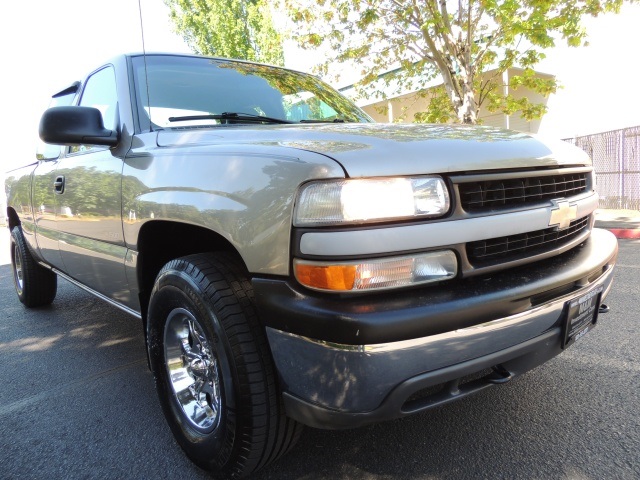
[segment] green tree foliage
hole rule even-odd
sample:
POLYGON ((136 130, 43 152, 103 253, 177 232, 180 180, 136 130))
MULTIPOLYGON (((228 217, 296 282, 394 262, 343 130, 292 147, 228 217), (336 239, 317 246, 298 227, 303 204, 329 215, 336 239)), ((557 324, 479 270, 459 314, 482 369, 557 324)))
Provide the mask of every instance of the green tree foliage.
POLYGON ((170 15, 178 34, 182 35, 185 41, 194 52, 199 54, 248 60, 283 66, 284 60, 281 35, 274 29, 269 2, 265 0, 164 0, 170 9, 170 15))
POLYGON ((586 15, 595 17, 605 12, 618 12, 624 0, 282 0, 288 14, 296 25, 294 37, 303 48, 329 46, 335 54, 319 70, 326 73, 328 65, 336 60, 362 66, 361 93, 368 96, 395 86, 396 91, 421 89, 438 75, 442 77, 442 88, 433 90, 427 111, 416 115, 416 121, 457 121, 463 123, 476 123, 480 106, 485 105, 489 110, 512 114, 518 111, 526 119, 538 118, 545 113, 545 106, 508 93, 519 88, 527 88, 546 97, 559 87, 554 79, 542 79, 534 74, 534 66, 545 57, 544 51, 562 40, 571 46, 580 46, 586 42, 586 33, 581 22, 586 15), (522 70, 522 74, 509 76, 509 89, 503 88, 503 73, 514 66, 522 70), (490 71, 490 78, 482 77, 490 71))

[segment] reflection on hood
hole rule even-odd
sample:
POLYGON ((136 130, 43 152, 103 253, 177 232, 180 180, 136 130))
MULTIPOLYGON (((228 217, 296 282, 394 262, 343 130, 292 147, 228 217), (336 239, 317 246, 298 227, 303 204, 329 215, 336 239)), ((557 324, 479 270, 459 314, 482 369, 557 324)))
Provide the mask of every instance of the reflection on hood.
POLYGON ((414 124, 370 124, 345 123, 335 124, 213 127, 209 129, 179 130, 165 130, 158 133, 158 145, 164 147, 218 145, 228 152, 233 150, 233 145, 242 146, 286 147, 292 149, 291 156, 295 155, 295 150, 312 151, 332 158, 341 164, 351 177, 405 175, 511 169, 546 166, 553 167, 564 165, 590 165, 590 159, 583 151, 565 142, 541 139, 533 135, 486 126, 414 124))

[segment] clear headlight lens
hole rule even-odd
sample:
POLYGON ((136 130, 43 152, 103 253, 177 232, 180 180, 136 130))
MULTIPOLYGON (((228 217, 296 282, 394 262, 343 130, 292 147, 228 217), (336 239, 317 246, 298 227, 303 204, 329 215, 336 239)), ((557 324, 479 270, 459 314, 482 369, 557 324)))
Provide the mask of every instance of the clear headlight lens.
POLYGON ((357 292, 395 288, 422 284, 445 280, 455 277, 458 265, 456 256, 453 251, 443 250, 399 257, 348 262, 322 262, 294 259, 294 270, 296 278, 301 284, 316 290, 339 292, 357 292))
POLYGON ((414 218, 424 218, 441 216, 448 212, 450 205, 449 194, 444 181, 441 177, 430 176, 426 177, 370 179, 349 179, 315 182, 304 185, 299 192, 294 218, 294 226, 319 226, 376 222, 414 218))

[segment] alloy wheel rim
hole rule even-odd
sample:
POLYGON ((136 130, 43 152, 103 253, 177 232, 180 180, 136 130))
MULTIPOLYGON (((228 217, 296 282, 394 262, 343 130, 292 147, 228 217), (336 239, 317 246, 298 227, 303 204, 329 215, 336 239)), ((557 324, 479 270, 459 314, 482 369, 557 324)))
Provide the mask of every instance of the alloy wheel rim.
POLYGON ((203 329, 194 316, 188 311, 180 307, 171 311, 167 319, 164 332, 164 352, 168 378, 176 400, 185 417, 194 428, 203 433, 209 433, 215 430, 219 424, 222 411, 222 400, 218 362, 215 349, 204 333, 203 329))
POLYGON ((13 251, 14 278, 19 295, 22 293, 24 286, 24 281, 22 261, 19 250, 17 244, 14 244, 13 251))

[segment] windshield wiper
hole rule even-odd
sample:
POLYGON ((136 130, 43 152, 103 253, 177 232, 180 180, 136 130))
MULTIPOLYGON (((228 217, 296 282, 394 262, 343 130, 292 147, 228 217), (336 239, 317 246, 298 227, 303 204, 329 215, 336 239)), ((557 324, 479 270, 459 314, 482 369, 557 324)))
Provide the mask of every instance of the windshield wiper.
POLYGON ((334 118, 336 119, 330 120, 326 120, 306 119, 300 120, 300 123, 345 123, 345 119, 334 118))
POLYGON ((283 119, 276 118, 247 113, 229 112, 224 112, 220 114, 213 114, 197 115, 170 117, 168 118, 169 122, 175 122, 197 120, 235 120, 258 123, 285 124, 292 124, 294 122, 283 119))

